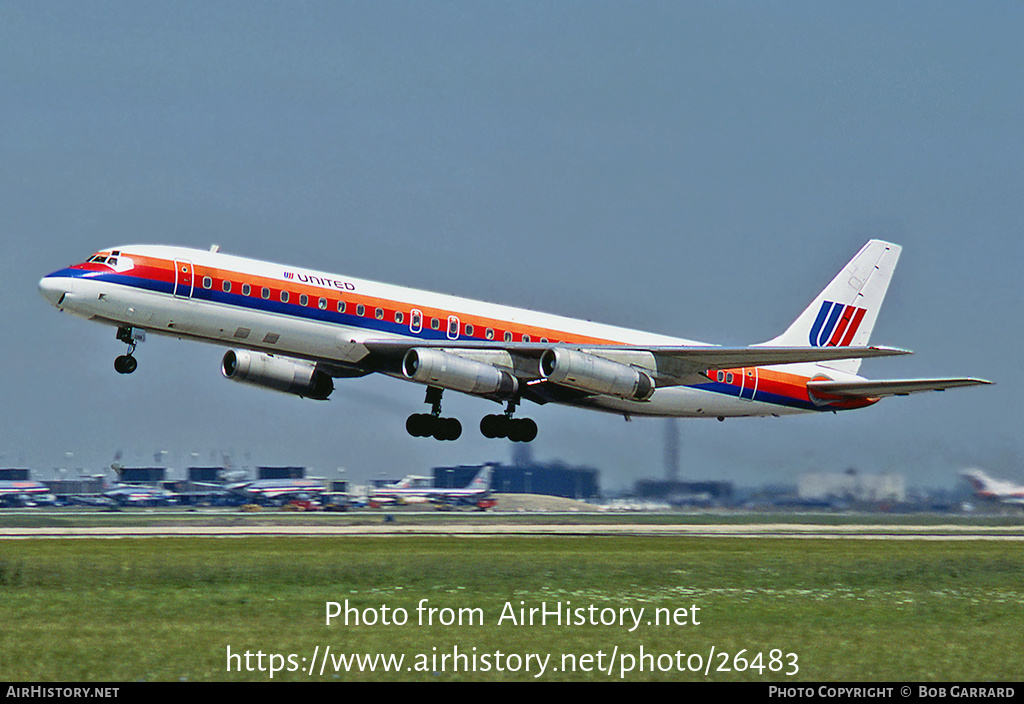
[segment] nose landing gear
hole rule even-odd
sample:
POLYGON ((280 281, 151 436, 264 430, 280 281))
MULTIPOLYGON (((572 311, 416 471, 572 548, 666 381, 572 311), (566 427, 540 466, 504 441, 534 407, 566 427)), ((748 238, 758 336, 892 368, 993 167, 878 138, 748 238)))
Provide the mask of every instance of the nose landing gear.
POLYGON ((138 363, 133 354, 135 350, 137 342, 144 340, 145 336, 144 331, 135 329, 131 327, 119 327, 117 331, 117 339, 127 344, 128 348, 127 354, 119 356, 114 360, 114 368, 120 374, 131 374, 137 369, 138 363))

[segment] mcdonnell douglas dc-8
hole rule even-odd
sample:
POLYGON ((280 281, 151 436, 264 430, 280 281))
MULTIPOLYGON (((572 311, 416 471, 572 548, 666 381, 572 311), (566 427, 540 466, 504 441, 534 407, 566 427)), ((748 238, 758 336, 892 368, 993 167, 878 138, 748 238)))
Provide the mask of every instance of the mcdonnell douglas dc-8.
POLYGON ((869 380, 857 375, 862 358, 907 354, 905 350, 867 345, 901 250, 898 245, 871 239, 779 337, 750 347, 725 347, 234 256, 219 252, 167 246, 131 245, 102 250, 81 263, 53 272, 38 283, 42 295, 60 310, 112 326, 129 349, 114 361, 115 371, 126 375, 136 371, 135 344, 149 332, 229 346, 220 368, 227 379, 315 399, 328 399, 336 379, 379 373, 424 385, 430 412, 410 415, 405 425, 411 435, 452 441, 462 434, 460 421, 440 415, 442 391, 451 390, 505 404, 504 413, 486 415, 479 424, 483 435, 527 443, 537 436, 537 423, 513 415, 522 401, 568 404, 629 416, 707 417, 770 416, 863 408, 885 396, 989 383, 975 378, 869 380))

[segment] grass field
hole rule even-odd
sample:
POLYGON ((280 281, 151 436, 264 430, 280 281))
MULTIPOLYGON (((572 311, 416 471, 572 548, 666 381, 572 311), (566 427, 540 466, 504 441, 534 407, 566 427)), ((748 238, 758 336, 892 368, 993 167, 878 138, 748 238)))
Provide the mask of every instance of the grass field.
POLYGON ((1024 561, 1018 543, 971 541, 904 541, 642 537, 515 537, 505 538, 383 537, 5 541, 0 544, 0 669, 8 681, 267 680, 292 680, 532 680, 754 680, 1019 680, 1024 664, 1018 639, 1024 630, 1024 561), (319 669, 328 645, 331 656, 393 654, 404 658, 398 671, 337 668, 329 657, 322 676, 319 669), (547 623, 514 624, 508 610, 543 607, 585 610, 572 614, 588 624, 547 623), (327 603, 354 609, 327 626, 327 603), (656 625, 656 616, 673 615, 678 623, 656 625))

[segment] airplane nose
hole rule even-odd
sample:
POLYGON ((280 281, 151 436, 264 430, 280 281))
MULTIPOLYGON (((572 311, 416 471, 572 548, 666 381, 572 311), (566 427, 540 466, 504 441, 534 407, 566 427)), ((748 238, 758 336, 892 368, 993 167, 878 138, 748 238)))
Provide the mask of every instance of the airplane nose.
POLYGON ((41 279, 39 283, 39 288, 41 295, 49 301, 54 306, 60 307, 67 295, 73 291, 73 280, 65 277, 56 277, 51 275, 41 279))

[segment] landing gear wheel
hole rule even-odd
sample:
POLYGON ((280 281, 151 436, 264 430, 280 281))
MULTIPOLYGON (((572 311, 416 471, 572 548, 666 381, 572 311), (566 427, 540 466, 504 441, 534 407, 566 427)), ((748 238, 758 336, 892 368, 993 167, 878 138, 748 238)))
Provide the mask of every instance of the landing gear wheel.
POLYGON ((462 432, 462 427, 460 422, 454 418, 439 418, 432 434, 434 438, 438 440, 453 441, 459 438, 462 432))
POLYGON ((427 437, 433 434, 436 419, 432 416, 428 414, 413 414, 408 417, 406 424, 407 432, 414 437, 427 437))
POLYGON ((488 438, 506 438, 514 442, 530 442, 535 439, 538 433, 538 425, 530 418, 514 419, 504 415, 487 415, 480 422, 481 433, 488 438))
POLYGON ((133 356, 136 346, 136 342, 144 339, 144 333, 141 331, 136 331, 129 327, 118 327, 116 335, 117 339, 128 344, 127 354, 115 358, 114 367, 119 374, 131 374, 136 370, 138 365, 137 361, 133 356))
POLYGON ((116 358, 114 363, 114 367, 117 372, 121 374, 132 374, 137 368, 138 364, 136 359, 130 355, 123 355, 116 358))
POLYGON ((511 429, 509 433, 509 439, 515 442, 530 442, 535 439, 538 433, 538 426, 532 419, 526 418, 510 421, 511 429))
POLYGON ((434 387, 427 387, 425 402, 431 404, 431 412, 427 414, 413 414, 408 417, 406 423, 407 432, 414 437, 433 437, 438 440, 454 441, 460 437, 462 432, 461 422, 454 418, 444 418, 440 417, 442 389, 434 387))
POLYGON ((454 441, 460 437, 462 432, 461 422, 454 418, 443 418, 434 416, 430 414, 413 414, 407 418, 406 427, 408 433, 414 437, 433 437, 438 440, 454 441))
POLYGON ((496 415, 486 415, 480 422, 480 429, 482 434, 487 438, 497 438, 502 436, 502 427, 505 421, 504 416, 496 415))

